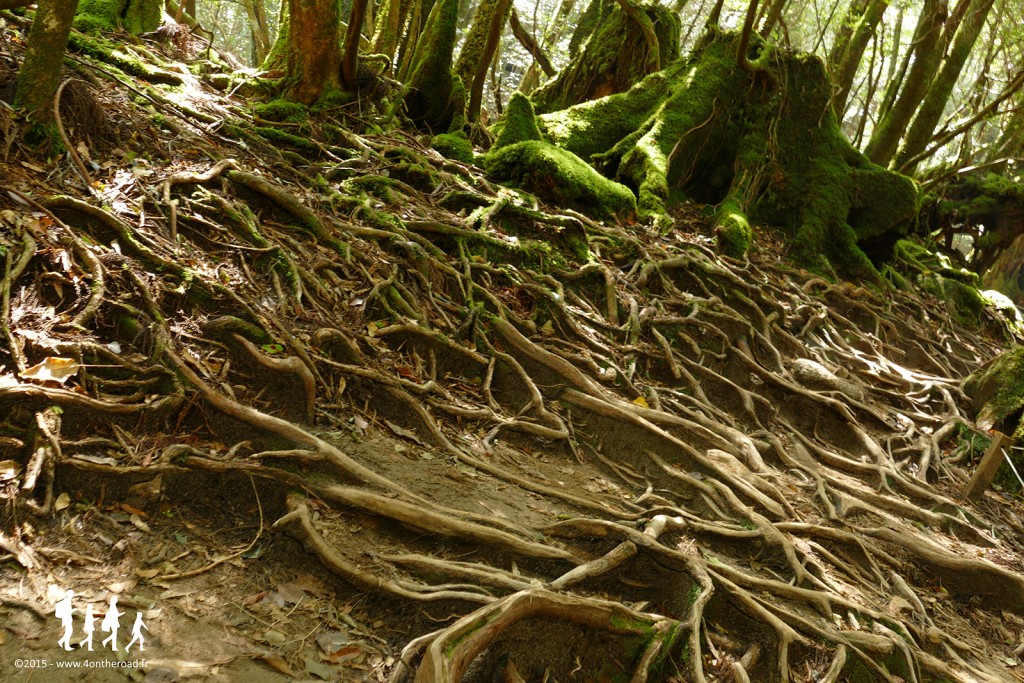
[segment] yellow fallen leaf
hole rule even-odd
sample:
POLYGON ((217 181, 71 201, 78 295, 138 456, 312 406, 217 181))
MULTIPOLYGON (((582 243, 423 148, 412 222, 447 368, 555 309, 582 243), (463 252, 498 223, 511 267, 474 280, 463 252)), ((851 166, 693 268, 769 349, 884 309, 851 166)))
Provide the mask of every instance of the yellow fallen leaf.
POLYGON ((60 494, 54 503, 54 510, 58 512, 67 508, 70 506, 70 496, 65 492, 60 494))
POLYGON ((31 367, 19 373, 22 378, 41 382, 52 381, 63 383, 78 372, 80 366, 76 360, 70 358, 48 357, 41 363, 31 367))
POLYGON ((648 403, 644 397, 640 396, 633 400, 633 403, 637 405, 645 408, 649 407, 648 403))

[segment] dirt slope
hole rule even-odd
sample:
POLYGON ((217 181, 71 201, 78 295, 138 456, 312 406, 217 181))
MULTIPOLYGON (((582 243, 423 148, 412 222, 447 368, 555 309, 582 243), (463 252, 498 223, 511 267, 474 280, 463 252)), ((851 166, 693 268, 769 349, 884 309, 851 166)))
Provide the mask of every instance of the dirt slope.
MULTIPOLYGON (((0 492, 4 499, 0 668, 12 680, 121 680, 121 670, 57 671, 57 660, 112 661, 110 651, 61 653, 54 605, 74 589, 75 641, 88 604, 101 619, 113 594, 121 597, 123 645, 137 610, 149 626, 145 667, 128 673, 137 680, 606 681, 1020 681, 1024 594, 1018 502, 991 491, 977 504, 958 498, 980 449, 960 380, 1001 348, 985 331, 959 328, 942 302, 824 281, 785 265, 784 254, 765 241, 745 263, 717 256, 696 206, 665 236, 638 225, 605 225, 490 185, 475 168, 446 160, 407 134, 370 135, 357 105, 276 127, 255 118, 238 95, 224 96, 188 75, 173 104, 140 80, 124 84, 69 85, 61 119, 91 183, 87 189, 67 156, 46 162, 17 144, 7 154, 0 208, 0 244, 5 255, 0 363, 0 492), (302 148, 284 133, 313 134, 317 142, 302 148), (15 668, 15 659, 49 662, 48 669, 15 668)), ((20 124, 2 109, 7 131, 20 124)), ((9 72, 18 49, 7 42, 9 72)))

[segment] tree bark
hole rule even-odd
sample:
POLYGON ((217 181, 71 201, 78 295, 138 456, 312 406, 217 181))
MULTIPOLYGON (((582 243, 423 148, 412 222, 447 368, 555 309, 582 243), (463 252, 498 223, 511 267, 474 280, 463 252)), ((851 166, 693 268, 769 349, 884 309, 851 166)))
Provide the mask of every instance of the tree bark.
POLYGON ((917 165, 905 163, 922 152, 931 140, 945 109, 950 96, 982 30, 989 13, 993 6, 995 0, 974 0, 969 7, 965 20, 959 25, 952 48, 944 61, 938 74, 928 90, 915 118, 908 131, 902 147, 896 159, 897 166, 905 166, 904 172, 912 172, 917 165))
POLYGON ((347 27, 341 66, 341 83, 346 89, 354 90, 357 82, 358 54, 361 32, 368 5, 368 0, 353 0, 347 27))
POLYGON ((287 66, 289 85, 285 93, 286 98, 307 105, 313 104, 325 91, 340 86, 341 51, 340 46, 340 7, 337 0, 287 0, 289 16, 287 55, 287 66))
POLYGON ((834 83, 833 105, 838 117, 842 118, 856 74, 867 46, 873 36, 882 17, 889 4, 888 0, 854 0, 851 4, 846 20, 837 37, 836 43, 829 55, 828 64, 834 83))
POLYGON ((764 38, 768 37, 781 20, 784 11, 787 4, 788 0, 774 0, 771 5, 767 6, 765 17, 761 25, 759 33, 764 38))
POLYGON ((544 72, 546 76, 550 77, 555 74, 555 70, 545 52, 529 32, 525 30, 520 21, 517 11, 513 4, 509 19, 510 27, 514 36, 528 52, 544 72))
POLYGON ((893 158, 899 142, 906 130, 912 117, 925 96, 928 86, 936 71, 942 58, 941 41, 947 13, 944 0, 929 0, 922 12, 917 33, 920 37, 913 52, 914 61, 910 68, 903 88, 893 105, 878 124, 867 146, 866 153, 875 164, 888 165, 893 158))
MULTIPOLYGON (((253 63, 260 64, 267 58, 270 50, 269 34, 262 0, 241 0, 248 16, 250 32, 253 43, 254 58, 253 63)), ((181 3, 183 9, 186 3, 181 3)))
MULTIPOLYGON (((376 27, 372 42, 372 49, 374 53, 387 55, 389 59, 395 58, 399 43, 401 29, 406 21, 410 4, 408 0, 387 0, 378 14, 376 27)), ((397 72, 397 63, 392 68, 397 72)))
POLYGON ((406 84, 409 89, 405 101, 410 119, 436 133, 447 132, 456 114, 462 115, 463 99, 453 97, 455 81, 452 66, 452 59, 457 36, 456 32, 460 0, 437 0, 430 11, 410 61, 409 74, 406 84))
POLYGON ((507 19, 512 4, 506 0, 481 0, 474 15, 470 29, 463 44, 454 68, 455 73, 461 78, 464 85, 469 88, 475 84, 481 62, 485 68, 489 63, 490 52, 488 52, 496 20, 500 38, 500 31, 507 19))
POLYGON ((79 0, 40 0, 31 28, 25 57, 17 76, 14 101, 15 105, 24 108, 32 120, 39 122, 52 120, 52 101, 59 85, 61 68, 69 34, 79 0))
POLYGON ((496 52, 504 25, 512 5, 511 0, 498 0, 490 16, 489 28, 483 48, 483 52, 479 56, 473 75, 466 115, 468 121, 475 122, 479 117, 482 100, 482 96, 488 68, 496 52))

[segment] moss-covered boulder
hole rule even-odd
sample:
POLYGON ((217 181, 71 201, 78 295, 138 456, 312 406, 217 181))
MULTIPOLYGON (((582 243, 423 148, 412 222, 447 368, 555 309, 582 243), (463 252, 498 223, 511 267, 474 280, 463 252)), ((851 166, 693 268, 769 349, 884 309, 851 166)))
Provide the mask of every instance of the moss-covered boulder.
POLYGON ((494 181, 525 189, 545 200, 559 205, 572 207, 598 218, 628 217, 634 214, 636 207, 634 195, 628 188, 601 175, 577 155, 546 142, 538 140, 529 140, 505 146, 489 153, 485 158, 485 167, 488 177, 494 181))

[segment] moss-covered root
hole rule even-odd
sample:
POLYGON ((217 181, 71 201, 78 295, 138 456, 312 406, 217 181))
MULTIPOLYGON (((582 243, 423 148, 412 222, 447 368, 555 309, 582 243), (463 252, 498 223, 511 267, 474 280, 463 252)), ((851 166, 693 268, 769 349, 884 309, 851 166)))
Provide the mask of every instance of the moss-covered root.
POLYGON ((509 101, 504 117, 495 127, 497 131, 497 138, 491 149, 496 150, 517 143, 532 140, 541 140, 542 138, 533 106, 529 98, 520 93, 515 93, 509 101))
POLYGON ((740 201, 734 197, 729 197, 718 207, 713 220, 714 229, 719 248, 724 254, 737 259, 742 258, 746 255, 752 241, 753 233, 749 220, 740 201))
POLYGON ((570 206, 598 218, 631 217, 636 211, 635 197, 627 187, 602 176, 578 156, 543 141, 531 140, 513 144, 489 153, 485 158, 485 168, 490 179, 525 189, 552 203, 570 206))

